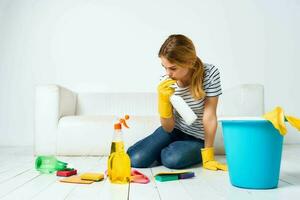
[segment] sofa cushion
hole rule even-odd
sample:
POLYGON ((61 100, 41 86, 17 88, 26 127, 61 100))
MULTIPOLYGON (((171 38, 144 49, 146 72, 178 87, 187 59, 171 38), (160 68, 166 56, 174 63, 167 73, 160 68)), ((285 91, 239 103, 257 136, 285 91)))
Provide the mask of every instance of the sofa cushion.
MULTIPOLYGON (((57 145, 56 149, 58 155, 108 155, 110 152, 110 145, 112 141, 113 133, 113 125, 116 119, 114 116, 94 116, 69 116, 61 118, 58 126, 57 145)), ((129 122, 128 120, 129 129, 123 128, 125 147, 126 149, 141 139, 154 132, 154 130, 160 126, 160 124, 158 116, 131 116, 129 122)), ((216 146, 216 153, 220 154, 224 153, 223 144, 223 139, 219 130, 217 134, 215 142, 216 146)), ((200 149, 199 154, 200 156, 200 149)))
MULTIPOLYGON (((110 144, 111 144, 114 131, 113 129, 113 125, 116 119, 114 116, 68 116, 60 119, 58 127, 57 144, 56 151, 58 155, 108 155, 110 152, 110 144)), ((128 122, 129 129, 123 128, 125 147, 126 149, 134 143, 152 133, 159 125, 159 118, 156 116, 130 116, 130 120, 128 122)))

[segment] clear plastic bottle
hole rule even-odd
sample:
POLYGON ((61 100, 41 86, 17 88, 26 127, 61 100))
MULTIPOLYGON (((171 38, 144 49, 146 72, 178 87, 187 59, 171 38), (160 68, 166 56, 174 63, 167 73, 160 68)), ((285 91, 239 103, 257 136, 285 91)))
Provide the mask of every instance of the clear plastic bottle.
MULTIPOLYGON (((183 98, 177 95, 174 94, 170 96, 170 101, 172 105, 183 119, 186 123, 187 125, 191 125, 197 118, 197 116, 184 100, 183 98)), ((171 79, 166 75, 165 75, 161 77, 161 81, 163 81, 167 79, 171 79)), ((169 86, 173 88, 177 87, 174 85, 169 86)))
POLYGON ((126 120, 130 119, 129 118, 128 114, 127 116, 126 114, 125 119, 119 119, 117 123, 114 124, 114 134, 111 146, 111 150, 110 155, 108 159, 108 165, 107 174, 111 183, 124 184, 129 183, 130 181, 131 169, 131 164, 130 159, 128 155, 125 151, 124 149, 124 145, 122 129, 122 123, 126 128, 130 128, 127 125, 125 120, 126 120))

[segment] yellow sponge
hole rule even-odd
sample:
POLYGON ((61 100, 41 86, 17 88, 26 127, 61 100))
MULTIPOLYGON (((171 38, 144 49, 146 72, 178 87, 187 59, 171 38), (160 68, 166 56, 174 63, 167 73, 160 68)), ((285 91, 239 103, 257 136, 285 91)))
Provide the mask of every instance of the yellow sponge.
POLYGON ((101 181, 104 177, 105 176, 101 173, 82 173, 80 176, 81 179, 84 180, 97 181, 101 181))

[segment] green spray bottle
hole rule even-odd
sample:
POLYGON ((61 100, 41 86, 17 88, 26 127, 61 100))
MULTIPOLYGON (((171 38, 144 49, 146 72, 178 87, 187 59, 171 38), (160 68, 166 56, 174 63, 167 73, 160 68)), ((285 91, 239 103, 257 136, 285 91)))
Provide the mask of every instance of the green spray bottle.
POLYGON ((63 162, 56 159, 55 156, 38 156, 35 161, 35 166, 36 170, 37 170, 43 173, 52 173, 55 171, 64 170, 68 167, 67 166, 68 163, 63 162))

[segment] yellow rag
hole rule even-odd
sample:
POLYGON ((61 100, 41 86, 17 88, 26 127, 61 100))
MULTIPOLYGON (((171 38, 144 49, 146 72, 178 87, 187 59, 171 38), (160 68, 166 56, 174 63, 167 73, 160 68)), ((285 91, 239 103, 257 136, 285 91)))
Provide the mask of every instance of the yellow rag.
POLYGON ((300 131, 300 118, 297 118, 292 116, 288 116, 286 115, 285 117, 290 124, 299 131, 300 131))
POLYGON ((94 182, 94 181, 83 180, 78 176, 70 176, 72 177, 67 177, 60 180, 60 182, 71 183, 86 184, 90 184, 94 182))
POLYGON ((287 130, 284 121, 284 113, 282 108, 278 106, 272 111, 267 113, 266 112, 263 116, 265 119, 270 121, 273 125, 280 133, 280 134, 284 136, 287 132, 287 130))
POLYGON ((284 115, 284 112, 282 108, 278 106, 273 110, 273 111, 265 113, 263 116, 265 119, 270 121, 273 125, 280 133, 280 134, 284 136, 287 132, 287 129, 284 122, 285 119, 295 128, 299 131, 300 131, 300 119, 293 116, 284 115))

